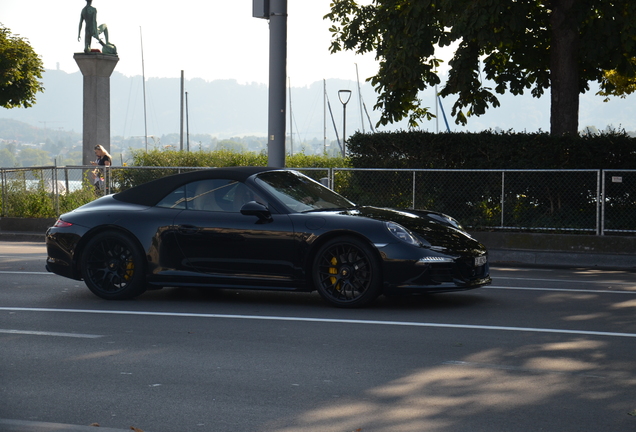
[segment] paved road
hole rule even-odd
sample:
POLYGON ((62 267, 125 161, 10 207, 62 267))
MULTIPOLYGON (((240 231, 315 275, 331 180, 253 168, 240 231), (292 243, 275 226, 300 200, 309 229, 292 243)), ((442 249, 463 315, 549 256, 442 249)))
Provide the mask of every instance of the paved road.
POLYGON ((495 268, 493 286, 462 293, 395 299, 381 299, 370 308, 350 311, 329 307, 315 294, 170 289, 148 292, 135 301, 107 302, 92 295, 82 284, 44 272, 45 249, 41 243, 0 242, 0 431, 34 430, 38 432, 98 423, 104 428, 130 430, 131 425, 146 432, 225 431, 309 432, 430 431, 636 431, 636 398, 634 390, 636 383, 636 274, 620 271, 495 268))

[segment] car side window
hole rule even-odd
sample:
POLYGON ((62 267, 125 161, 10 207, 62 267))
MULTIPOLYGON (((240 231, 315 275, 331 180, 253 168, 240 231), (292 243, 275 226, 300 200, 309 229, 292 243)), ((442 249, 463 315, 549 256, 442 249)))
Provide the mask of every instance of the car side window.
POLYGON ((214 179, 194 182, 186 185, 187 207, 188 210, 197 210, 223 212, 240 212, 241 207, 248 201, 254 200, 254 193, 244 184, 233 180, 221 179, 214 179))
POLYGON ((186 192, 185 185, 176 189, 169 194, 165 197, 156 205, 158 207, 167 208, 182 209, 180 210, 186 209, 186 192))
POLYGON ((262 199, 257 195, 248 187, 242 183, 233 180, 223 179, 209 179, 207 180, 195 181, 178 188, 169 194, 156 205, 159 207, 202 211, 227 212, 240 212, 241 207, 246 203, 253 200, 264 203, 262 199))

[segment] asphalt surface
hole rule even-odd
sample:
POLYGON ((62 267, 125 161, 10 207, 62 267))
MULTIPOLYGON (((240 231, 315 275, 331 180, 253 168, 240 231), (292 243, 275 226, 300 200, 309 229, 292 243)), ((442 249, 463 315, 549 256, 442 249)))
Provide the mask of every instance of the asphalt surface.
POLYGON ((633 355, 636 341, 636 274, 626 271, 502 267, 493 266, 493 285, 466 292, 397 299, 381 298, 368 309, 346 310, 329 307, 315 294, 306 294, 226 290, 207 292, 191 289, 167 289, 148 292, 131 302, 107 302, 92 295, 82 283, 49 274, 42 269, 45 253, 40 240, 36 243, 0 242, 0 432, 108 431, 181 432, 199 431, 310 432, 457 432, 528 431, 579 432, 583 430, 635 431, 636 400, 633 393, 636 371, 633 355))

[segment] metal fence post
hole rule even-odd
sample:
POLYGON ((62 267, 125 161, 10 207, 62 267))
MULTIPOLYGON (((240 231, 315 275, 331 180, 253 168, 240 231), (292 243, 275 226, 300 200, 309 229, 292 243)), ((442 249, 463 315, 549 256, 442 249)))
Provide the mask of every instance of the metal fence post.
POLYGON ((603 235, 603 222, 601 218, 603 213, 604 203, 604 199, 600 198, 605 194, 601 192, 601 176, 604 180, 604 174, 602 170, 597 171, 597 190, 596 199, 597 205, 596 212, 597 226, 596 235, 603 235))
POLYGON ((2 217, 6 217, 5 209, 6 197, 6 171, 2 169, 2 174, 1 178, 2 184, 2 204, 1 213, 2 217))
POLYGON ((601 216, 600 217, 601 221, 600 222, 600 235, 603 236, 605 229, 605 209, 606 195, 606 191, 605 172, 602 172, 601 188, 600 199, 600 207, 601 205, 600 212, 601 216))
POLYGON ((502 171, 501 174, 501 228, 505 227, 504 221, 504 217, 505 197, 505 171, 502 171))
POLYGON ((52 188, 54 192, 54 208, 56 216, 58 216, 60 212, 59 209, 60 208, 59 203, 59 196, 60 190, 59 192, 57 165, 57 160, 55 159, 54 167, 52 169, 52 180, 54 184, 54 187, 52 188))
POLYGON ((416 208, 415 204, 416 190, 416 173, 417 172, 413 171, 412 182, 412 209, 414 209, 416 208))

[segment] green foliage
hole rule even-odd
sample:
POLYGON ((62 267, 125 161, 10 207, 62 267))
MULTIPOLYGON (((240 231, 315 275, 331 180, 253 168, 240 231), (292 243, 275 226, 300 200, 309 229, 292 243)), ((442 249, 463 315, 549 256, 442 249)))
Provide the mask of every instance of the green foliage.
POLYGON ((235 152, 227 150, 219 150, 210 152, 200 151, 189 152, 175 151, 161 151, 156 149, 147 151, 139 150, 133 151, 132 155, 133 159, 132 166, 142 166, 146 167, 150 166, 173 167, 211 167, 234 166, 258 166, 267 164, 267 156, 263 154, 259 154, 248 152, 235 152))
POLYGON ((39 166, 52 165, 52 159, 46 151, 39 149, 28 148, 24 148, 19 152, 18 159, 21 167, 26 167, 39 166))
MULTIPOLYGON (((598 178, 596 171, 583 171, 601 169, 632 170, 636 163, 636 139, 620 131, 576 137, 551 135, 546 133, 523 134, 510 132, 498 133, 488 131, 480 133, 459 133, 437 134, 425 132, 404 132, 365 134, 355 133, 348 141, 351 165, 360 168, 382 168, 388 171, 365 170, 340 173, 336 176, 336 190, 358 204, 426 208, 450 214, 471 228, 506 227, 567 227, 571 229, 587 229, 596 227, 598 178), (395 168, 407 170, 426 169, 430 171, 396 171, 395 168), (505 193, 502 197, 502 180, 505 185, 505 193)), ((613 194, 605 205, 617 214, 634 214, 633 188, 629 182, 605 186, 626 189, 613 194)))
POLYGON ((6 108, 25 107, 31 107, 35 102, 37 92, 42 92, 44 89, 40 81, 44 70, 42 61, 32 48, 26 39, 12 35, 9 30, 0 23, 0 106, 6 108))
MULTIPOLYGON (((19 170, 8 173, 0 198, 0 205, 3 211, 3 216, 39 218, 53 218, 94 200, 98 195, 90 182, 88 172, 85 176, 80 189, 69 191, 62 190, 57 196, 52 189, 51 169, 40 170, 19 170)), ((60 185, 63 186, 64 181, 60 180, 60 185)))
POLYGON ((15 156, 14 157, 14 153, 7 148, 4 148, 0 149, 0 167, 14 167, 18 166, 18 162, 15 156))
MULTIPOLYGON (((132 151, 133 166, 144 167, 215 167, 238 166, 267 166, 268 157, 265 153, 245 152, 236 152, 224 149, 213 151, 198 151, 188 152, 151 150, 147 152, 140 150, 132 151)), ((341 157, 334 158, 323 155, 313 155, 298 154, 286 157, 286 167, 303 167, 307 168, 324 167, 342 167, 347 165, 341 157)))
POLYGON ((10 193, 7 200, 6 207, 7 214, 11 214, 15 217, 52 218, 56 216, 53 208, 51 196, 43 190, 40 189, 32 191, 28 191, 20 193, 10 193))
POLYGON ((220 140, 216 146, 216 150, 224 150, 232 152, 243 152, 247 151, 247 145, 233 140, 220 140))
POLYGON ((6 187, 2 194, 4 214, 16 217, 27 217, 42 218, 55 217, 55 213, 53 207, 52 195, 46 191, 46 183, 43 178, 36 173, 29 173, 26 171, 20 171, 12 178, 6 181, 6 187))
MULTIPOLYGON (((201 167, 254 166, 267 166, 267 155, 262 153, 248 152, 236 152, 228 150, 204 151, 185 152, 172 150, 162 151, 156 149, 147 151, 141 150, 134 150, 132 154, 133 162, 132 167, 122 168, 115 167, 111 168, 113 183, 112 192, 118 192, 155 179, 182 172, 186 169, 201 167), (160 169, 149 170, 145 167, 163 167, 160 169)), ((297 154, 286 158, 286 166, 290 168, 318 168, 345 167, 349 164, 342 158, 334 158, 325 156, 297 154)))
MULTIPOLYGON (((331 12, 324 17, 332 21, 332 52, 350 50, 359 53, 375 52, 380 64, 377 74, 369 79, 380 95, 375 108, 383 111, 379 124, 385 125, 408 117, 411 128, 432 115, 418 98, 419 91, 441 83, 436 69, 440 63, 434 49, 457 43, 458 47, 449 63, 450 69, 447 82, 440 92, 441 97, 457 95, 452 111, 456 123, 466 124, 468 117, 482 115, 490 107, 499 107, 497 95, 508 91, 517 96, 529 90, 533 96, 540 97, 548 87, 560 88, 567 83, 572 84, 570 92, 586 92, 590 81, 603 81, 604 71, 615 70, 622 75, 634 77, 633 56, 636 46, 636 2, 629 0, 602 2, 587 0, 570 1, 442 0, 436 2, 425 0, 373 0, 364 6, 352 0, 334 0, 331 4, 331 12), (562 59, 553 50, 565 44, 564 52, 574 55, 572 66, 556 67, 562 59)), ((553 98, 553 113, 562 111, 577 124, 579 106, 568 106, 570 98, 553 98)), ((561 131, 558 124, 553 123, 551 133, 575 134, 577 129, 561 131)), ((578 101, 578 93, 572 96, 578 101)))
POLYGON ((370 134, 355 133, 348 141, 348 149, 352 166, 363 168, 472 169, 632 169, 636 164, 636 138, 631 137, 623 131, 613 131, 596 135, 570 136, 556 136, 541 132, 533 133, 523 133, 487 131, 479 133, 447 133, 441 134, 419 131, 415 132, 389 132, 370 134))
POLYGON ((95 188, 86 182, 85 181, 81 189, 63 194, 59 196, 59 204, 60 214, 66 213, 92 201, 96 198, 95 188))
POLYGON ((601 82, 601 89, 597 94, 605 97, 604 101, 608 102, 611 96, 617 96, 624 98, 628 95, 636 92, 636 56, 630 60, 630 69, 621 73, 616 70, 605 71, 604 75, 601 82))

